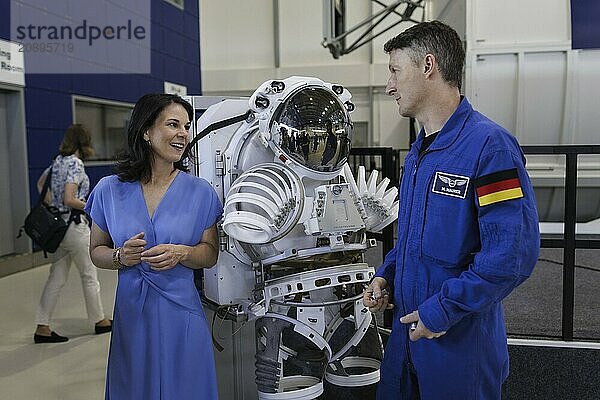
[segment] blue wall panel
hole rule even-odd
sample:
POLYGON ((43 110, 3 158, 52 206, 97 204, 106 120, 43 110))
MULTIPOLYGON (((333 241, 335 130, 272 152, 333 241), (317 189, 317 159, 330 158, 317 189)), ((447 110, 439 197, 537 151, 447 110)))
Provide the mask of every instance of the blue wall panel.
MULTIPOLYGON (((38 128, 49 129, 63 130, 72 122, 71 109, 71 98, 69 93, 53 91, 31 85, 27 85, 28 80, 26 77, 25 102, 26 122, 27 130, 38 128)), ((28 147, 36 149, 36 143, 35 143, 28 142, 28 147)), ((47 150, 42 148, 41 150, 47 150)))
POLYGON ((113 174, 114 172, 114 165, 102 165, 104 166, 86 167, 86 171, 89 177, 90 181, 90 187, 94 187, 102 177, 113 174))
MULTIPOLYGON (((151 0, 151 74, 26 74, 25 104, 31 202, 37 202, 38 196, 35 186, 38 177, 56 154, 65 129, 73 121, 72 106, 72 95, 78 95, 133 103, 145 93, 164 91, 163 81, 167 81, 186 86, 189 94, 201 94, 200 66, 198 2, 188 1, 183 11, 162 0, 151 0)), ((10 41, 10 1, 0 1, 0 38, 10 41)), ((101 177, 112 173, 112 165, 86 167, 93 186, 101 177)))
POLYGON ((600 48, 600 2, 597 0, 571 0, 571 16, 572 38, 572 49, 587 49, 600 48))
POLYGON ((184 25, 183 34, 189 38, 193 40, 198 41, 199 37, 199 26, 198 22, 199 18, 198 15, 188 14, 184 14, 184 25))
POLYGON ((30 169, 35 168, 39 168, 43 169, 47 167, 52 159, 58 154, 58 149, 63 136, 63 130, 47 128, 28 128, 27 139, 29 143, 35 143, 35 146, 28 146, 28 156, 30 169), (40 151, 40 149, 44 149, 44 151, 40 151))
POLYGON ((10 36, 10 1, 0 1, 0 38, 7 40, 10 36))

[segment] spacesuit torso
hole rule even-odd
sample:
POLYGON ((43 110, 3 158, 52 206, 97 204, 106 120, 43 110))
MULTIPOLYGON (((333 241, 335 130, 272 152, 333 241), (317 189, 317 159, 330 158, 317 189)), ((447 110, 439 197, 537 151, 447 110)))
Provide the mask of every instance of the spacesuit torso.
POLYGON ((262 400, 344 399, 356 390, 362 393, 372 392, 379 379, 382 348, 376 324, 362 300, 363 289, 374 273, 374 268, 363 261, 363 252, 376 245, 376 241, 367 237, 367 232, 379 232, 397 218, 397 189, 374 168, 367 178, 365 166, 358 166, 357 179, 347 162, 352 142, 352 121, 349 114, 354 110, 350 92, 342 86, 310 77, 291 77, 281 80, 270 80, 262 84, 250 98, 211 99, 195 96, 188 100, 202 114, 195 124, 191 146, 197 143, 200 159, 195 172, 210 182, 224 206, 223 218, 219 226, 219 259, 213 268, 204 270, 203 292, 207 299, 226 308, 237 321, 254 321, 256 349, 254 365, 258 398, 262 400))

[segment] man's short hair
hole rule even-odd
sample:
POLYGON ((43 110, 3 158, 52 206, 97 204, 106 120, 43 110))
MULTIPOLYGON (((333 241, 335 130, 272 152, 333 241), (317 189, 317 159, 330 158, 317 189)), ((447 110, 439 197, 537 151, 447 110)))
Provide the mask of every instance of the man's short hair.
POLYGON ((462 78, 465 56, 464 48, 461 40, 457 32, 449 26, 439 21, 432 21, 417 24, 407 29, 385 43, 384 50, 387 54, 396 49, 409 49, 409 55, 412 61, 418 66, 427 54, 434 55, 439 66, 439 70, 444 80, 450 84, 460 89, 462 84, 462 78))

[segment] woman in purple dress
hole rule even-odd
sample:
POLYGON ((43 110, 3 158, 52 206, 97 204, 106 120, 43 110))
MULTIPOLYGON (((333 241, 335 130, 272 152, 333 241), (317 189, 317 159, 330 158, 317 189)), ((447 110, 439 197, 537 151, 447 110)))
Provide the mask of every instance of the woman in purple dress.
POLYGON ((193 280, 193 269, 209 268, 215 264, 218 256, 218 239, 216 225, 222 214, 222 205, 209 182, 186 173, 186 168, 180 159, 189 140, 188 130, 193 117, 193 108, 178 96, 163 94, 149 94, 139 99, 134 108, 128 128, 128 149, 117 165, 117 174, 103 178, 92 191, 85 208, 93 220, 90 249, 92 259, 97 267, 119 271, 115 302, 113 328, 108 362, 105 398, 110 400, 153 399, 217 399, 217 387, 211 336, 201 302, 193 280))

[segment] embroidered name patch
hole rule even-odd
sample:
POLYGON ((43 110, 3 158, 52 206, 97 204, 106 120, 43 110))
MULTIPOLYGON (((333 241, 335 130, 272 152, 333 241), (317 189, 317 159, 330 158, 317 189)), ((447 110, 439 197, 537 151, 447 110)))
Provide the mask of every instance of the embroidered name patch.
POLYGON ((497 172, 480 177, 474 180, 477 195, 480 206, 484 206, 507 200, 521 198, 523 197, 520 181, 518 175, 517 169, 515 168, 497 172))
POLYGON ((436 172, 435 178, 433 183, 432 192, 440 194, 464 199, 466 196, 470 178, 469 177, 456 175, 443 172, 436 172))

